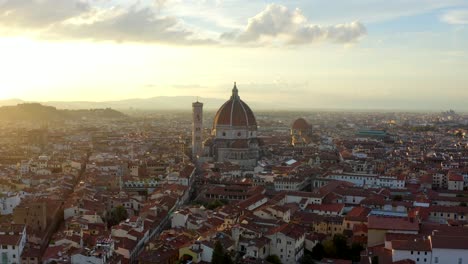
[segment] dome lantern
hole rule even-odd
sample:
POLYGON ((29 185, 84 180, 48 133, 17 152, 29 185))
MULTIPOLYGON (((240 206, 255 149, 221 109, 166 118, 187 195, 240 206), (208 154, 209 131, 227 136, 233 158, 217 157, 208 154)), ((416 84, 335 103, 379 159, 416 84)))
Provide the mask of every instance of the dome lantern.
POLYGON ((236 84, 236 82, 234 82, 234 86, 232 90, 232 94, 231 98, 234 99, 239 99, 238 90, 236 84))

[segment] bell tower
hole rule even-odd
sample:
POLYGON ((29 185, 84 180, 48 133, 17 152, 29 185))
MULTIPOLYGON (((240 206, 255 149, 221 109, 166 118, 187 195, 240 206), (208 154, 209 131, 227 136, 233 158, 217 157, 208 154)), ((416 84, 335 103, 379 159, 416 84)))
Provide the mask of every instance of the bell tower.
POLYGON ((197 98, 197 101, 192 103, 192 159, 195 160, 196 158, 202 154, 203 128, 203 103, 199 102, 197 98))

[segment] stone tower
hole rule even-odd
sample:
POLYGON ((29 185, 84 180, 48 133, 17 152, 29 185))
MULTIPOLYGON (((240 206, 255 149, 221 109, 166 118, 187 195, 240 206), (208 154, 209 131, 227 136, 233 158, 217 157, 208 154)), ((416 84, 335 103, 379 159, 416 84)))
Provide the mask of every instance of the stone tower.
POLYGON ((198 99, 197 102, 192 103, 192 154, 192 158, 195 159, 202 154, 202 144, 203 138, 202 140, 203 132, 203 103, 199 102, 198 103, 198 99))

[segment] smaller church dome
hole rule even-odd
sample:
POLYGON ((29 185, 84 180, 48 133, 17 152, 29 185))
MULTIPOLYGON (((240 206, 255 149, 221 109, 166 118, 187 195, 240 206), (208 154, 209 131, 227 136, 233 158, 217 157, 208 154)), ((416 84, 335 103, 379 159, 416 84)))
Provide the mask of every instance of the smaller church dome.
POLYGON ((292 125, 292 129, 299 130, 306 130, 311 128, 311 125, 303 118, 299 118, 295 120, 292 125))

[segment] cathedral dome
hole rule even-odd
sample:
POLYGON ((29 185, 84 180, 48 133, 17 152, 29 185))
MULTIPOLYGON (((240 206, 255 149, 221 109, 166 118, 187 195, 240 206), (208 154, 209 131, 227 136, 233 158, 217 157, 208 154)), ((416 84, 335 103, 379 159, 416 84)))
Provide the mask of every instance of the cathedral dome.
POLYGON ((238 90, 234 82, 234 87, 232 91, 232 95, 230 99, 222 105, 215 115, 213 126, 215 128, 219 126, 242 127, 252 128, 256 130, 257 126, 256 120, 254 115, 252 111, 248 105, 240 99, 238 94, 238 90))
POLYGON ((311 128, 311 125, 303 118, 299 118, 295 120, 292 125, 292 129, 299 130, 306 130, 311 128))

